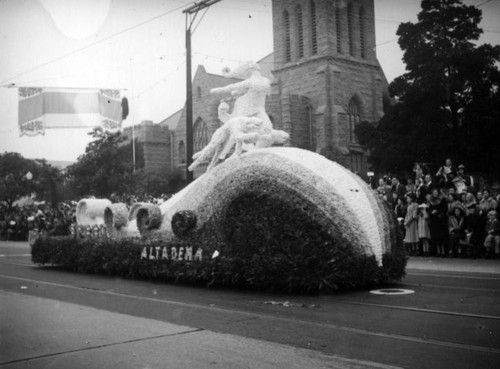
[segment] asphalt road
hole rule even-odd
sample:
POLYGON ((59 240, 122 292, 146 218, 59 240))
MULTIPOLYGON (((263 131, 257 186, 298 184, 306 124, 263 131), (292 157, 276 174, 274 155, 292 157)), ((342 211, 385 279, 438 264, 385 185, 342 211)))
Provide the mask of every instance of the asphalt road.
POLYGON ((410 261, 406 279, 392 289, 414 291, 408 294, 374 294, 369 291, 357 291, 328 296, 311 297, 283 295, 274 295, 167 285, 150 281, 126 280, 106 276, 69 273, 53 267, 39 267, 31 263, 28 244, 0 242, 0 367, 18 368, 47 366, 63 368, 77 357, 86 358, 92 353, 101 367, 180 368, 216 367, 225 368, 356 368, 379 367, 426 368, 500 368, 500 261, 470 260, 415 259, 410 261), (119 350, 136 353, 124 362, 119 360, 119 350))

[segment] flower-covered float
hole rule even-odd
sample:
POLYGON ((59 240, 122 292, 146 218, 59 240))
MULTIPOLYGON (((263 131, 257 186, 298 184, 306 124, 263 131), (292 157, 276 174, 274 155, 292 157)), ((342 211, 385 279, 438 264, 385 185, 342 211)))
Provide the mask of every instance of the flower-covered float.
MULTIPOLYGON (((139 268, 131 275, 155 276, 169 280, 198 282, 272 290, 309 292, 327 289, 362 287, 400 280, 404 274, 406 259, 397 225, 392 212, 361 178, 340 165, 314 152, 290 147, 270 147, 275 143, 283 143, 289 137, 285 132, 274 130, 264 110, 264 103, 269 81, 260 75, 257 64, 247 63, 231 74, 245 80, 212 92, 229 93, 237 97, 230 115, 224 101, 219 108, 220 119, 224 124, 216 131, 207 147, 195 155, 191 169, 203 162, 210 162, 208 171, 161 205, 138 203, 129 209, 123 204, 108 204, 101 210, 109 239, 122 244, 134 239, 141 245, 126 249, 128 261, 135 254, 131 268, 139 268)), ((92 200, 84 199, 87 206, 92 205, 92 200)))

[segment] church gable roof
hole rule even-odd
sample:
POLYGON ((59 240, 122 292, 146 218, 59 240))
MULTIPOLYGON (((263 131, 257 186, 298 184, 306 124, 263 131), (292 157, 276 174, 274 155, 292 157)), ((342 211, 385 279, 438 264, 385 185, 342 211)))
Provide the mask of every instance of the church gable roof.
POLYGON ((167 126, 171 131, 175 130, 180 120, 181 116, 183 112, 182 108, 159 123, 159 125, 164 127, 167 126))

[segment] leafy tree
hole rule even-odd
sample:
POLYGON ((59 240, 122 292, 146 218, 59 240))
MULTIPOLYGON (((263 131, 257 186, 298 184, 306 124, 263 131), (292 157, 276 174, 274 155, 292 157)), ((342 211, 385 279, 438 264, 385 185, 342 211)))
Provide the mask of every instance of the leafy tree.
POLYGON ((64 178, 59 169, 51 165, 44 159, 35 159, 36 166, 33 179, 36 184, 37 188, 37 197, 48 200, 52 202, 52 204, 56 204, 57 200, 56 185, 62 182, 64 178))
POLYGON ((144 172, 142 171, 136 173, 135 177, 134 186, 135 192, 138 194, 148 194, 156 197, 168 192, 169 186, 169 177, 167 173, 163 173, 154 171, 148 171, 144 172))
POLYGON ((499 100, 500 75, 497 64, 500 59, 500 47, 486 44, 477 47, 476 42, 483 31, 478 27, 481 20, 481 10, 473 6, 468 6, 457 0, 423 0, 417 23, 402 23, 397 30, 407 72, 393 81, 388 90, 397 100, 380 122, 375 133, 365 126, 360 126, 357 132, 367 138, 364 142, 372 151, 372 162, 377 171, 396 171, 411 167, 417 161, 441 163, 446 156, 453 156, 454 159, 491 176, 500 176, 500 169, 489 164, 500 159, 500 150, 496 149, 500 131, 499 110, 499 100))
POLYGON ((6 152, 0 155, 0 201, 6 202, 10 208, 14 202, 24 196, 28 196, 34 193, 41 198, 50 198, 54 203, 55 199, 55 186, 62 178, 58 169, 50 165, 44 159, 40 160, 35 160, 27 159, 18 153, 10 152, 6 152))
POLYGON ((120 132, 112 133, 96 128, 90 134, 94 139, 87 146, 84 154, 79 157, 76 163, 68 167, 67 172, 70 185, 78 195, 83 196, 93 195, 97 197, 109 197, 113 192, 122 193, 126 193, 131 192, 131 188, 133 184, 132 165, 132 151, 131 144, 123 144, 125 137, 120 132))
POLYGON ((24 196, 29 195, 35 191, 35 184, 29 179, 35 166, 34 161, 26 159, 17 153, 7 152, 0 154, 0 201, 6 202, 10 208, 14 202, 24 196))

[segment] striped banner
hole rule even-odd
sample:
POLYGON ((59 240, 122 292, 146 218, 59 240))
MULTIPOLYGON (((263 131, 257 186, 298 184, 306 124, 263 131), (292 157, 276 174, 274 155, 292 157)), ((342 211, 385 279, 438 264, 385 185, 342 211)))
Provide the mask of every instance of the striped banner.
POLYGON ((106 130, 121 130, 122 118, 122 107, 121 94, 119 90, 107 89, 48 88, 44 87, 19 87, 19 96, 18 117, 20 136, 27 135, 27 136, 44 135, 47 128, 86 128, 101 127, 106 130))

